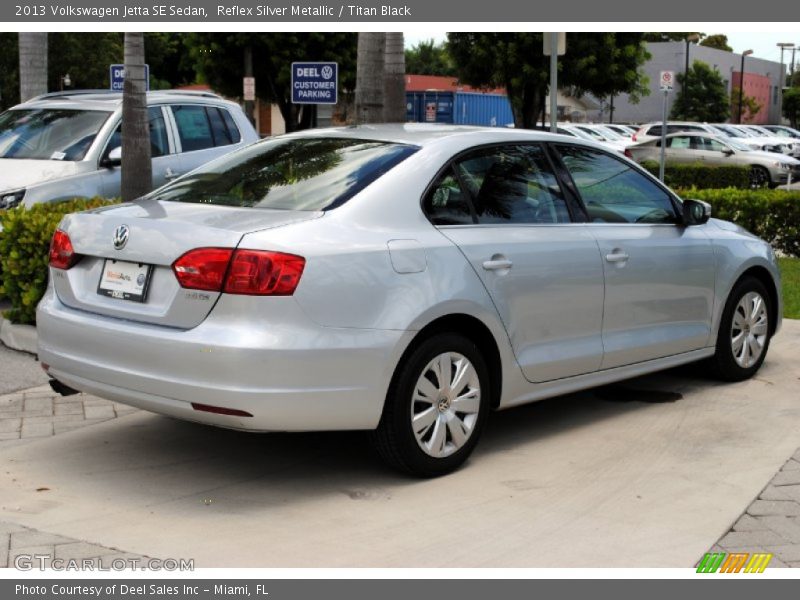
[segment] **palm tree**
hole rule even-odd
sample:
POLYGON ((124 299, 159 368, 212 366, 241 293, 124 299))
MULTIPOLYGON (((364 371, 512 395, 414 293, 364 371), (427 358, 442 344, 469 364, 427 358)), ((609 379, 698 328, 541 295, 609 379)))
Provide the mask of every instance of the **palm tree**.
POLYGON ((357 123, 373 123, 384 122, 384 84, 385 62, 386 34, 375 32, 360 32, 358 36, 356 82, 355 105, 357 123))
POLYGON ((19 73, 21 102, 24 102, 36 96, 47 93, 47 68, 48 34, 40 32, 20 32, 18 40, 19 50, 19 73))
POLYGON ((386 32, 385 37, 385 80, 384 117, 386 122, 406 122, 405 76, 405 61, 404 36, 402 32, 386 32))
POLYGON ((126 32, 124 36, 124 65, 125 73, 123 93, 121 194, 123 201, 132 201, 150 191, 152 187, 152 172, 149 125, 146 94, 147 86, 145 79, 145 53, 143 33, 126 32))

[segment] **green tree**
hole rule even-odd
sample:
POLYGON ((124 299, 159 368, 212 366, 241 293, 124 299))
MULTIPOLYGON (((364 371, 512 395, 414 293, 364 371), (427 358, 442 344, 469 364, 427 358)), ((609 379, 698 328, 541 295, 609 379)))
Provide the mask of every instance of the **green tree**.
POLYGON ((456 76, 456 72, 451 59, 448 53, 446 44, 442 43, 436 45, 435 40, 431 39, 426 41, 422 41, 413 47, 405 50, 406 64, 406 72, 412 74, 416 74, 446 76, 456 76))
POLYGON ((739 115, 740 89, 738 86, 733 86, 731 93, 731 109, 732 115, 736 122, 746 123, 752 120, 762 108, 762 104, 754 97, 743 95, 741 99, 741 107, 742 105, 741 115, 739 115))
POLYGON ((113 63, 121 63, 123 58, 123 35, 119 33, 105 32, 56 32, 50 34, 48 53, 48 87, 50 91, 59 91, 62 87, 63 77, 69 74, 70 84, 67 89, 109 89, 109 65, 113 63))
POLYGON ((310 127, 313 122, 313 110, 310 105, 292 105, 291 100, 291 74, 290 69, 292 61, 335 61, 339 63, 340 101, 345 100, 355 88, 355 77, 357 33, 331 33, 311 32, 307 33, 192 33, 184 40, 199 76, 214 89, 230 97, 240 97, 242 93, 242 80, 244 69, 244 50, 248 45, 252 48, 257 97, 277 104, 286 123, 287 132, 310 127))
POLYGON ((783 115, 789 120, 792 127, 797 129, 800 122, 800 87, 794 87, 784 91, 783 102, 783 115))
MULTIPOLYGON (((549 83, 549 57, 543 56, 542 33, 484 33, 448 33, 448 51, 456 66, 457 75, 465 83, 478 87, 503 87, 507 90, 517 128, 534 128, 539 114, 543 114, 549 83)), ((584 33, 567 36, 567 53, 559 58, 559 87, 570 89, 577 97, 588 92, 602 98, 621 93, 630 93, 635 97, 649 93, 641 67, 649 56, 642 42, 642 33, 584 33)))
POLYGON ((733 52, 733 48, 728 43, 728 37, 723 34, 713 34, 703 39, 700 43, 701 46, 709 47, 728 52, 733 52))
POLYGON ((685 74, 679 73, 677 77, 680 88, 671 112, 671 118, 675 119, 708 122, 724 122, 730 115, 730 104, 725 83, 720 73, 702 61, 694 61, 688 73, 688 83, 685 74))
POLYGON ((18 45, 18 34, 9 32, 0 32, 0 111, 4 110, 18 103, 20 98, 19 93, 19 83, 18 70, 19 66, 18 45))

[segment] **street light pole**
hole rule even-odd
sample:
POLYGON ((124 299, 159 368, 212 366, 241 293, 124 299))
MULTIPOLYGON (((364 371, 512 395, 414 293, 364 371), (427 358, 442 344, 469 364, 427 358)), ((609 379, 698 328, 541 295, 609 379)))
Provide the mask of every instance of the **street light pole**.
POLYGON ((783 115, 783 97, 784 89, 786 86, 786 71, 784 65, 784 51, 790 48, 794 49, 795 45, 794 43, 777 43, 777 45, 781 51, 780 82, 778 100, 778 115, 779 123, 782 113, 783 115))
POLYGON ((686 113, 684 117, 689 118, 688 111, 690 105, 689 102, 690 97, 688 84, 689 82, 689 64, 690 42, 697 42, 700 38, 699 33, 690 33, 685 39, 685 64, 683 84, 682 88, 683 94, 683 99, 684 107, 686 107, 686 113))
POLYGON ((741 125, 742 119, 743 100, 744 92, 744 74, 745 58, 753 53, 753 50, 750 49, 743 52, 741 58, 740 81, 740 85, 738 109, 738 116, 737 123, 741 125))

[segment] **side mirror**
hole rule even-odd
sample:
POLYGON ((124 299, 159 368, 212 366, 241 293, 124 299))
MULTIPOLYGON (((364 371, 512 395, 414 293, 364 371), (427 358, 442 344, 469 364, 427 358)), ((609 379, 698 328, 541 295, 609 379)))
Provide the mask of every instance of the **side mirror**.
POLYGON ((732 149, 728 148, 727 148, 722 151, 722 152, 724 155, 729 157, 730 156, 734 154, 734 152, 732 149))
POLYGON ((691 199, 687 199, 683 201, 683 220, 684 224, 689 226, 694 225, 701 225, 707 223, 711 216, 711 205, 703 201, 691 199))
POLYGON ((122 153, 121 147, 116 147, 110 151, 106 157, 101 161, 101 166, 109 168, 117 167, 121 165, 122 153))

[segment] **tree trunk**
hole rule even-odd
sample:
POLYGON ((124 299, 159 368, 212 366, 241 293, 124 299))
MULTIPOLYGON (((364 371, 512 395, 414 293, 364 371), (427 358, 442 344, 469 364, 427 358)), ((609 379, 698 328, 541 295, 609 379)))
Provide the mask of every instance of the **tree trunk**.
POLYGON ((402 123, 406 121, 405 67, 404 34, 400 33, 386 33, 385 56, 385 121, 392 123, 402 123))
POLYGON ((386 40, 385 33, 367 32, 360 32, 358 36, 356 86, 356 123, 378 123, 384 121, 384 92, 385 54, 386 40))
POLYGON ((147 106, 145 72, 145 53, 143 33, 125 32, 124 37, 124 65, 125 73, 123 93, 121 193, 123 201, 132 201, 149 192, 152 187, 152 170, 149 125, 147 106))
POLYGON ((47 76, 48 34, 37 32, 20 32, 18 37, 19 53, 19 65, 20 99, 22 103, 34 97, 47 93, 47 76))

